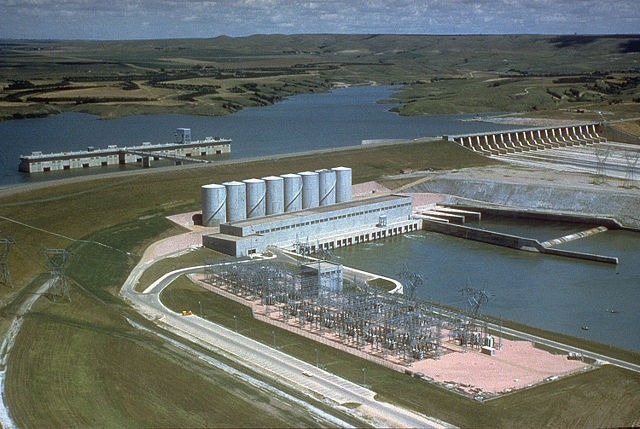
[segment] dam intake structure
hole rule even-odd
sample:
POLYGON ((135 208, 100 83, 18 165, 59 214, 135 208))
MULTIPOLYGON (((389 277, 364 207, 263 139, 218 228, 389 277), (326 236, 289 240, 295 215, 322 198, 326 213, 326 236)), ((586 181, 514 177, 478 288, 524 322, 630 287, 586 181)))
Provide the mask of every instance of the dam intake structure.
POLYGON ((517 130, 461 135, 442 136, 446 140, 454 142, 470 150, 486 156, 495 156, 573 146, 581 146, 605 142, 606 139, 598 135, 598 123, 585 123, 569 126, 534 128, 529 128, 517 130))
POLYGON ((86 150, 51 153, 45 154, 39 151, 33 152, 29 155, 20 156, 19 172, 34 173, 84 168, 140 163, 143 168, 150 168, 152 160, 168 159, 179 165, 186 163, 208 163, 209 161, 198 157, 231 153, 231 139, 207 137, 203 140, 191 141, 191 130, 187 128, 178 128, 176 132, 176 142, 156 144, 147 142, 134 146, 119 147, 111 144, 107 148, 97 149, 91 146, 86 150))

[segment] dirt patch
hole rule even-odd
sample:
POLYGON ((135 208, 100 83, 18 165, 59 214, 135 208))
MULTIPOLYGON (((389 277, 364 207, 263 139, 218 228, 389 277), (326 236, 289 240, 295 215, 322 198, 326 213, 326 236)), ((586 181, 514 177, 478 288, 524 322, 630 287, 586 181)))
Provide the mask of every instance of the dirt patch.
POLYGON ((536 384, 589 367, 589 365, 579 360, 568 360, 565 355, 557 355, 534 347, 531 343, 523 341, 513 341, 502 339, 502 346, 494 356, 483 354, 478 350, 468 350, 464 352, 455 352, 444 354, 439 360, 427 359, 413 363, 411 367, 413 371, 422 373, 436 381, 444 384, 448 387, 457 389, 470 393, 478 393, 485 392, 493 394, 507 393, 536 384))
POLYGON ((363 197, 368 196, 372 194, 379 193, 383 193, 392 192, 388 188, 375 181, 372 181, 353 185, 352 188, 352 192, 353 196, 363 197))

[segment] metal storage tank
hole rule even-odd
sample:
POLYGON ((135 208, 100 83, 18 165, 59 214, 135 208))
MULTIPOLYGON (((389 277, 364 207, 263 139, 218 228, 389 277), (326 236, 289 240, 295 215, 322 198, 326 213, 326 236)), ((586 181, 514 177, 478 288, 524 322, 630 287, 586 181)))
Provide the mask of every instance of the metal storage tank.
POLYGON ((226 189, 226 206, 227 222, 231 222, 246 219, 246 187, 244 182, 231 181, 223 183, 226 189))
POLYGON ((202 224, 205 226, 215 226, 226 221, 226 190, 225 186, 214 184, 209 184, 201 186, 202 204, 202 224))
POLYGON ((297 211, 302 209, 302 179, 300 175, 296 174, 285 174, 280 176, 284 179, 284 211, 287 212, 297 211))
POLYGON ((274 176, 269 176, 261 178, 266 182, 265 214, 268 215, 278 214, 284 212, 284 183, 282 177, 274 176))
POLYGON ((335 191, 336 179, 336 175, 335 171, 325 169, 317 170, 316 171, 319 175, 319 205, 324 206, 331 205, 336 203, 336 195, 335 191))
POLYGON ((302 208, 304 209, 311 208, 319 206, 319 175, 315 172, 306 171, 298 173, 302 178, 302 208))
POLYGON ((265 216, 265 203, 266 185, 264 180, 252 178, 252 179, 243 180, 246 186, 246 214, 247 218, 252 218, 265 216))
POLYGON ((351 201, 352 197, 352 169, 347 167, 336 167, 331 169, 336 173, 336 203, 346 202, 351 201))

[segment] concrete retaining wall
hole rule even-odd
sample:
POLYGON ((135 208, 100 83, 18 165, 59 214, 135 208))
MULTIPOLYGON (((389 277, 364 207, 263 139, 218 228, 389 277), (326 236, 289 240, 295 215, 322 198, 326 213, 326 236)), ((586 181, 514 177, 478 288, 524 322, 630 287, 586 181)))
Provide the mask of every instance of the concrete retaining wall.
POLYGON ((532 251, 536 251, 536 240, 508 234, 494 232, 465 226, 446 223, 434 222, 424 220, 422 229, 445 234, 467 239, 518 249, 528 248, 532 251))
POLYGON ((552 221, 577 223, 586 224, 601 225, 606 227, 611 230, 624 229, 628 229, 623 226, 615 219, 610 218, 585 215, 552 213, 544 212, 540 212, 532 210, 521 210, 508 208, 486 207, 479 208, 478 206, 461 204, 443 204, 454 208, 458 208, 464 210, 479 211, 483 214, 502 216, 507 217, 552 221))
POLYGON ((527 184, 486 181, 474 179, 467 180, 456 178, 443 177, 421 183, 404 191, 409 193, 416 192, 426 192, 447 194, 446 203, 491 207, 497 205, 518 209, 580 215, 586 213, 596 217, 617 219, 622 225, 635 228, 640 228, 640 195, 636 192, 592 190, 549 185, 527 184))
POLYGON ((467 239, 521 250, 574 258, 598 262, 617 264, 618 258, 592 254, 544 247, 538 240, 530 238, 501 233, 447 223, 423 220, 423 229, 467 239))

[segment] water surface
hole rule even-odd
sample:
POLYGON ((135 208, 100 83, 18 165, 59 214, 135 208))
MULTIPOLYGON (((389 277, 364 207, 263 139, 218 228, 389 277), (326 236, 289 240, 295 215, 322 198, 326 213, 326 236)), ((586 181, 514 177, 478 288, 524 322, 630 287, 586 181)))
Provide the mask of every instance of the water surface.
MULTIPOLYGON (((186 115, 142 115, 102 121, 94 116, 77 113, 67 113, 45 118, 0 122, 0 186, 56 177, 45 173, 27 174, 18 172, 19 156, 34 151, 53 152, 85 149, 89 146, 102 147, 112 144, 123 146, 139 144, 143 142, 162 143, 174 141, 173 132, 180 127, 192 128, 192 139, 201 139, 207 136, 229 138, 233 140, 230 158, 234 159, 360 145, 362 140, 375 139, 410 139, 428 136, 510 129, 516 126, 459 120, 470 118, 474 115, 459 115, 404 117, 388 111, 394 105, 377 103, 392 96, 394 86, 369 86, 337 89, 327 93, 294 96, 270 106, 247 108, 231 115, 214 117, 186 115)), ((89 174, 106 170, 95 168, 78 174, 89 174)))
MULTIPOLYGON (((483 311, 491 315, 554 331, 640 351, 640 336, 638 330, 640 323, 640 243, 638 232, 610 231, 565 244, 558 247, 619 257, 619 266, 520 251, 425 231, 406 235, 335 250, 335 255, 342 264, 397 278, 406 263, 409 270, 423 274, 425 282, 416 292, 419 297, 458 307, 466 307, 467 301, 458 290, 468 286, 489 291, 494 296, 483 311), (589 326, 589 331, 582 330, 581 326, 589 326)), ((520 229, 511 227, 511 232, 519 233, 523 227, 533 236, 565 235, 574 230, 576 225, 564 223, 564 228, 555 223, 549 225, 536 221, 530 221, 520 229)))

